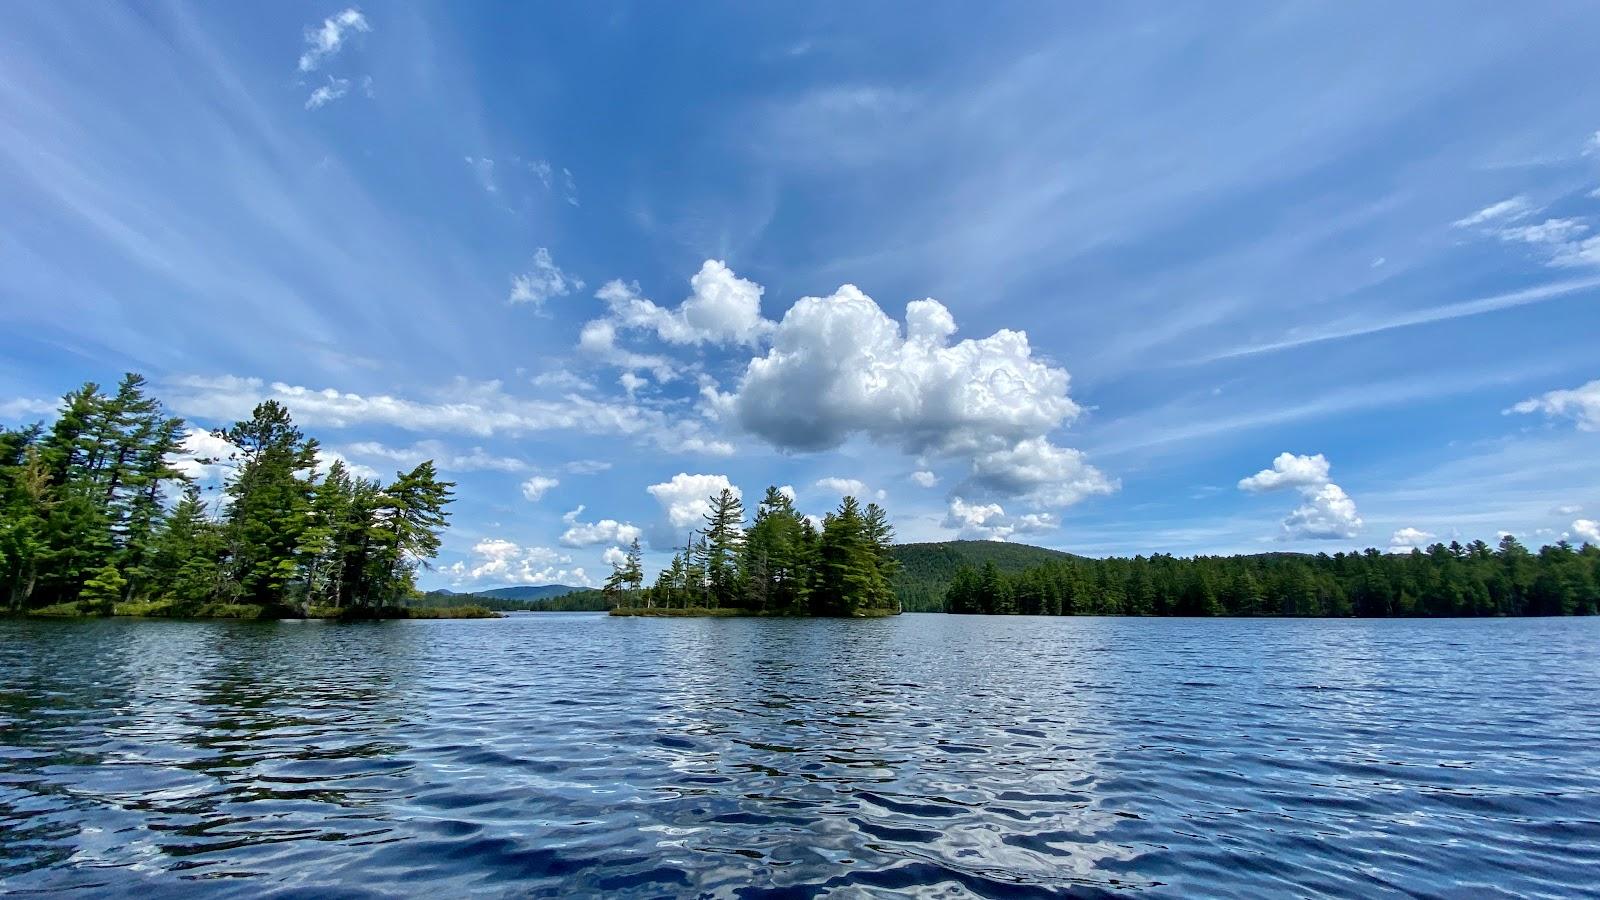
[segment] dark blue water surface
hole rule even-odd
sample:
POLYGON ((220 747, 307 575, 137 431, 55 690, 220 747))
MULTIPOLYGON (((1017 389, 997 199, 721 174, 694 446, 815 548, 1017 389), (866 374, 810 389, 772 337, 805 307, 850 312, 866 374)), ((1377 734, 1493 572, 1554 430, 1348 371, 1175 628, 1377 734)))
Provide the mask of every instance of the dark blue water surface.
POLYGON ((357 624, 124 621, 0 621, 0 890, 259 896, 897 896, 1434 894, 1462 896, 1595 894, 1600 864, 1600 620, 1354 621, 985 618, 914 615, 875 621, 640 620, 581 614, 523 614, 500 620, 357 624))

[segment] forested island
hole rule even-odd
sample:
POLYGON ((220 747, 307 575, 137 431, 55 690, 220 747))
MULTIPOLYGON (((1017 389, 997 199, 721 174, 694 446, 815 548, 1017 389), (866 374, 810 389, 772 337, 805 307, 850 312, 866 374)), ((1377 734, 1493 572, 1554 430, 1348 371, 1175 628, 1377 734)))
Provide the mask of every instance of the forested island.
POLYGON ((891 584, 899 565, 892 552, 894 534, 885 510, 874 502, 862 507, 854 497, 845 496, 837 510, 824 516, 820 529, 795 509, 791 498, 777 487, 768 487, 748 528, 741 499, 726 488, 712 499, 704 528, 696 531, 649 588, 645 588, 639 543, 634 541, 625 563, 617 567, 603 590, 617 615, 753 615, 874 617, 900 613, 900 605, 891 584))
POLYGON ((224 465, 230 471, 217 502, 207 503, 198 487, 176 465, 187 426, 147 393, 145 378, 129 373, 112 393, 91 382, 64 397, 54 423, 0 431, 0 587, 13 613, 228 617, 314 616, 356 618, 379 616, 492 615, 487 610, 406 610, 402 604, 415 595, 414 572, 437 553, 454 484, 440 480, 430 460, 386 483, 352 476, 340 460, 319 467, 317 442, 296 428, 287 409, 271 399, 255 407, 251 418, 214 433, 232 447, 229 459, 198 459, 199 465, 224 465))

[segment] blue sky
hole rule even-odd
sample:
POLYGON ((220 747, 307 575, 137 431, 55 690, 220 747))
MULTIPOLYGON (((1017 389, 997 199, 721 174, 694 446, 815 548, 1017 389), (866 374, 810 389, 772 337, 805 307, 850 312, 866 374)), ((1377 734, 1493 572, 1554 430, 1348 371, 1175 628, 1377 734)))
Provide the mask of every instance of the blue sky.
POLYGON ((640 534, 653 568, 682 537, 702 494, 729 482, 753 501, 768 484, 791 486, 803 511, 822 514, 848 489, 885 503, 905 540, 999 537, 1095 554, 1315 551, 1516 534, 1530 544, 1600 535, 1600 75, 1591 62, 1600 12, 1591 5, 1419 4, 821 4, 789 10, 772 4, 105 4, 10 3, 0 19, 0 422, 32 421, 75 383, 143 371, 170 406, 202 428, 220 425, 277 395, 332 454, 384 476, 432 456, 459 485, 454 524, 429 587, 600 579, 615 546, 640 534))

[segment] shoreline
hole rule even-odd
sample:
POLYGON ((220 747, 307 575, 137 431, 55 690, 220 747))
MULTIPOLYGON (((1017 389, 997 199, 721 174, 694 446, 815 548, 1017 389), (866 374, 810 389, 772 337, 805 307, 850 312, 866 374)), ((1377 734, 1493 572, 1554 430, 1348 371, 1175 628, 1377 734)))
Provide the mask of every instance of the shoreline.
POLYGON ((725 608, 690 607, 618 607, 609 610, 608 615, 622 617, 691 618, 773 618, 796 619, 825 618, 886 618, 902 614, 900 609, 875 609, 863 610, 848 616, 820 616, 802 613, 798 614, 757 611, 731 607, 725 608))
POLYGON ((99 619, 122 618, 179 621, 314 621, 349 622, 418 619, 471 619, 504 618, 504 614, 476 605, 448 607, 311 607, 302 612, 289 609, 251 604, 209 604, 184 613, 172 612, 172 604, 159 602, 118 603, 110 613, 78 609, 76 604, 60 604, 24 612, 4 612, 2 617, 22 619, 99 619))

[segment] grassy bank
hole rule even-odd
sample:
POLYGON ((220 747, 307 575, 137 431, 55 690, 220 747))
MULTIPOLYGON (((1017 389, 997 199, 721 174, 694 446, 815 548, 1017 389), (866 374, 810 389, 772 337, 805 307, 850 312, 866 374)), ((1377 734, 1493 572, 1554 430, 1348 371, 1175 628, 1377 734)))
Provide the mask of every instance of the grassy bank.
MULTIPOLYGON (((709 608, 703 607, 669 608, 618 607, 609 611, 610 615, 630 617, 750 617, 785 618, 810 618, 810 615, 787 615, 779 613, 761 612, 735 608, 709 608)), ((851 618, 876 618, 897 615, 900 610, 888 609, 861 610, 851 618)))

